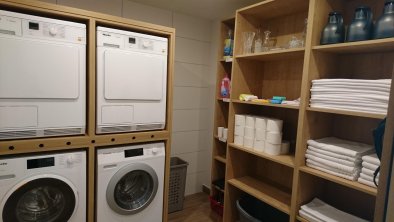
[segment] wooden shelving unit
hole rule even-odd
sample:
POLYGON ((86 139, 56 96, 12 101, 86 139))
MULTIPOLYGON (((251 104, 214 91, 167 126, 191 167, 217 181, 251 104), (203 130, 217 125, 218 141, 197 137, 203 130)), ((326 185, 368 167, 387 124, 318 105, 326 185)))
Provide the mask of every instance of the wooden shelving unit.
POLYGON ((90 11, 63 6, 37 1, 15 0, 0 0, 0 9, 7 10, 58 19, 74 21, 86 24, 87 30, 87 43, 86 53, 87 57, 86 66, 87 83, 86 87, 87 99, 87 115, 86 134, 78 136, 66 136, 47 138, 38 138, 0 141, 0 157, 11 155, 44 153, 53 152, 66 152, 72 150, 85 150, 87 157, 87 194, 86 192, 87 202, 86 210, 87 216, 87 222, 95 222, 96 178, 96 151, 101 148, 110 146, 160 141, 164 142, 166 147, 165 174, 163 196, 163 221, 167 222, 168 208, 169 174, 170 167, 171 145, 173 82, 175 43, 175 29, 158 25, 151 24, 90 11), (167 99, 166 124, 165 129, 152 131, 109 134, 101 135, 96 135, 96 42, 96 26, 102 26, 133 31, 160 36, 168 38, 168 50, 167 99))
MULTIPOLYGON (((305 155, 307 147, 307 140, 332 136, 373 145, 372 131, 385 116, 379 114, 333 109, 313 108, 309 107, 311 80, 327 78, 372 79, 392 79, 394 55, 394 38, 320 46, 320 33, 327 22, 329 11, 341 11, 345 19, 345 24, 351 23, 356 6, 367 5, 371 7, 375 15, 380 15, 384 4, 384 0, 354 0, 350 1, 334 0, 267 0, 260 3, 237 10, 235 21, 235 43, 231 77, 232 81, 231 100, 226 104, 228 120, 223 120, 229 128, 226 153, 225 175, 226 183, 223 221, 228 222, 238 221, 239 216, 234 202, 246 193, 289 215, 289 221, 307 221, 298 215, 299 207, 317 197, 339 209, 368 220, 374 220, 375 214, 376 198, 383 195, 377 189, 307 167, 305 163, 305 155), (273 156, 234 144, 234 114, 245 114, 260 115, 284 120, 283 139, 291 142, 290 155, 273 156), (305 47, 257 53, 243 54, 242 33, 250 31, 256 32, 258 29, 271 31, 277 45, 282 46, 288 42, 292 36, 302 37, 305 17, 308 19, 305 47), (300 106, 267 104, 259 102, 247 102, 238 100, 238 96, 243 93, 252 94, 262 98, 270 98, 274 96, 285 96, 289 100, 301 99, 300 106)), ((391 105, 394 101, 394 97, 390 97, 391 105)), ((387 137, 392 138, 392 130, 387 137)), ((393 115, 393 108, 388 115, 393 115)), ((216 115, 215 119, 221 119, 216 115)))
POLYGON ((213 182, 220 180, 225 180, 225 176, 227 160, 227 142, 221 141, 217 134, 218 127, 223 127, 228 128, 229 110, 230 98, 222 98, 220 92, 220 84, 222 80, 225 77, 226 73, 231 80, 232 76, 232 64, 233 58, 224 58, 223 51, 224 41, 228 35, 228 31, 232 29, 232 34, 234 34, 235 22, 235 18, 231 18, 222 21, 220 25, 220 42, 221 44, 218 50, 217 59, 216 91, 214 123, 213 129, 214 135, 212 149, 211 191, 210 195, 213 197, 220 197, 216 199, 224 199, 225 190, 213 184, 213 182))

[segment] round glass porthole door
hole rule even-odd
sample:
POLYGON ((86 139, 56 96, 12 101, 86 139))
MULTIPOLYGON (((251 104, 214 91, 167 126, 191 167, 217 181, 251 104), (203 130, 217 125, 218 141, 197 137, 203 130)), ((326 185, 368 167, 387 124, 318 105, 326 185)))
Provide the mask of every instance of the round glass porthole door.
POLYGON ((2 215, 3 222, 61 222, 68 221, 74 211, 76 203, 76 197, 72 188, 66 182, 53 178, 40 178, 28 182, 21 186, 12 193, 5 203, 2 215))
POLYGON ((107 188, 107 201, 112 210, 120 214, 125 215, 135 214, 148 207, 151 202, 154 198, 157 192, 158 186, 158 178, 154 170, 150 166, 140 163, 138 164, 131 164, 120 169, 111 179, 107 188))

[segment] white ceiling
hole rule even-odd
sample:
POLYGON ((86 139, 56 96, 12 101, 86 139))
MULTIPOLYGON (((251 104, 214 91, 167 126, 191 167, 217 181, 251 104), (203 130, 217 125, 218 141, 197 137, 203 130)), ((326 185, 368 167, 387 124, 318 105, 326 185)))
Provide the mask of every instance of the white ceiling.
POLYGON ((257 2, 261 2, 263 0, 132 0, 132 1, 160 8, 174 11, 186 14, 204 18, 212 20, 221 19, 226 19, 232 17, 237 9, 253 4, 257 2))

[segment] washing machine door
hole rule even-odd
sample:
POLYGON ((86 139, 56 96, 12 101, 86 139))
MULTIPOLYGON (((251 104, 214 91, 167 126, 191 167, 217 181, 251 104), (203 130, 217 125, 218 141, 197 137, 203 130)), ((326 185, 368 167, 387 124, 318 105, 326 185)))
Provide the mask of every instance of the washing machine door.
POLYGON ((152 201, 155 197, 158 187, 158 178, 153 168, 146 164, 142 163, 136 163, 125 166, 117 171, 111 179, 108 185, 106 194, 107 202, 111 209, 119 214, 126 215, 130 215, 135 214, 145 209, 152 201))
POLYGON ((9 193, 3 206, 2 213, 2 221, 4 222, 64 222, 70 219, 76 207, 77 203, 76 191, 72 184, 65 179, 57 176, 47 177, 45 175, 38 178, 30 178, 16 185, 9 193))

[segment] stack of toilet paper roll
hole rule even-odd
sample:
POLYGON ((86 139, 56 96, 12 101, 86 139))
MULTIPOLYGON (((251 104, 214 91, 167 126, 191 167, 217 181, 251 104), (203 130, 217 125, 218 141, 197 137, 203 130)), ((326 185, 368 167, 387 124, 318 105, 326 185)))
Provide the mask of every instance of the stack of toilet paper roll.
POLYGON ((223 127, 218 127, 218 136, 219 140, 223 142, 227 142, 228 133, 228 129, 223 127))
POLYGON ((271 155, 275 155, 286 154, 289 152, 289 148, 290 144, 286 141, 282 141, 282 130, 283 122, 282 120, 258 116, 248 115, 240 115, 236 114, 235 117, 234 142, 237 146, 238 145, 242 146, 246 148, 250 148, 260 152, 264 152, 271 155))

